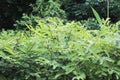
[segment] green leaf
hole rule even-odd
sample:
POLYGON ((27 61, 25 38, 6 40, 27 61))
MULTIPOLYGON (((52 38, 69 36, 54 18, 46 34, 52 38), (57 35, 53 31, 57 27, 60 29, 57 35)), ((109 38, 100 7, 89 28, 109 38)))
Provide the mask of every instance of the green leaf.
POLYGON ((71 80, 85 80, 86 76, 84 72, 81 72, 79 76, 73 77, 73 79, 71 80))
POLYGON ((91 7, 95 17, 97 20, 100 26, 102 25, 102 20, 99 15, 95 9, 91 7))
POLYGON ((54 79, 56 80, 57 78, 65 74, 63 73, 60 73, 56 74, 54 79))
POLYGON ((117 65, 120 65, 120 59, 117 63, 117 65))
POLYGON ((68 74, 72 72, 75 68, 73 67, 67 67, 66 65, 65 70, 66 70, 65 74, 68 74))

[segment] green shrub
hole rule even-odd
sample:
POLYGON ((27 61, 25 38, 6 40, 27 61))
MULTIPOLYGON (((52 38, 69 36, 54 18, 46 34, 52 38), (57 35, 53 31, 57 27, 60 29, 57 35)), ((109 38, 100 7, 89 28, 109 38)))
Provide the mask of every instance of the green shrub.
MULTIPOLYGON (((107 4, 106 0, 65 0, 63 4, 63 8, 66 12, 68 16, 68 19, 73 20, 81 20, 85 19, 83 20, 93 17, 92 11, 90 6, 91 6, 97 10, 97 12, 102 16, 100 17, 106 18, 107 16, 107 4)), ((120 14, 117 14, 120 12, 120 8, 119 4, 120 6, 120 1, 118 0, 109 0, 110 2, 110 17, 113 23, 114 22, 115 22, 119 20, 120 19, 119 15, 120 17, 120 14)))
POLYGON ((13 26, 16 26, 18 28, 23 28, 21 29, 26 28, 26 24, 33 25, 31 26, 36 26, 37 22, 42 18, 49 17, 54 17, 65 18, 66 16, 65 12, 59 7, 61 7, 61 3, 59 1, 55 0, 36 0, 36 2, 33 6, 33 10, 32 11, 29 15, 25 14, 23 14, 22 19, 16 22, 17 23, 13 26))
POLYGON ((38 18, 36 19, 40 18, 38 19, 43 18, 49 16, 54 17, 52 16, 56 17, 54 16, 60 17, 62 18, 66 16, 64 11, 60 8, 61 6, 61 1, 57 0, 20 0, 22 1, 16 0, 1 0, 0 3, 0 19, 1 25, 0 23, 0 28, 11 29, 15 29, 17 25, 18 28, 23 28, 25 27, 25 23, 29 24, 30 23, 32 22, 32 24, 36 24, 36 20, 34 19, 38 18), (13 25, 14 23, 15 25, 15 26, 13 25))
POLYGON ((46 20, 40 20, 36 26, 36 28, 31 27, 33 26, 28 25, 29 30, 31 31, 5 31, 1 32, 0 37, 0 78, 3 78, 9 80, 81 80, 97 80, 95 79, 104 80, 119 80, 120 78, 120 31, 118 28, 119 23, 113 24, 111 24, 104 22, 105 24, 99 29, 101 30, 87 30, 81 23, 77 22, 64 23, 64 21, 58 18, 46 18, 46 20))

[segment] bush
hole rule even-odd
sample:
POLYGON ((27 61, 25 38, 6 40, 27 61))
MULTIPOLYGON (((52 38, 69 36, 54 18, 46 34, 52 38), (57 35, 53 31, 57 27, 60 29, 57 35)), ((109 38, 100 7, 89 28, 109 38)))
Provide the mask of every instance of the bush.
POLYGON ((36 2, 33 6, 33 10, 32 11, 29 15, 25 14, 23 14, 22 19, 16 22, 17 23, 13 26, 16 26, 18 28, 22 28, 20 29, 26 28, 26 24, 29 24, 33 26, 36 26, 37 22, 41 19, 47 17, 54 17, 65 18, 66 16, 65 12, 60 8, 61 6, 61 2, 60 2, 56 0, 36 0, 36 2))
POLYGON ((35 24, 36 24, 36 19, 35 21, 36 17, 38 19, 50 16, 53 17, 60 17, 62 18, 66 16, 64 11, 61 8, 60 10, 61 4, 62 3, 58 0, 20 0, 22 1, 16 0, 1 0, 0 3, 0 22, 1 20, 0 28, 11 29, 16 29, 16 27, 24 29, 23 28, 25 27, 25 23, 30 24, 28 23, 35 24), (14 23, 15 25, 15 26, 13 25, 14 23))
POLYGON ((113 24, 109 24, 107 23, 103 25, 102 26, 100 30, 87 30, 81 23, 77 22, 64 23, 64 21, 58 18, 46 18, 46 20, 40 20, 37 25, 36 28, 31 27, 33 26, 28 25, 29 30, 31 31, 3 31, 0 35, 0 78, 9 80, 81 80, 97 80, 95 79, 104 80, 119 80, 120 78, 120 32, 118 28, 119 23, 113 24))
MULTIPOLYGON (((108 17, 107 16, 107 4, 106 0, 65 0, 63 4, 63 7, 62 7, 66 12, 68 16, 68 19, 73 20, 81 20, 85 19, 84 20, 89 18, 94 17, 92 13, 91 7, 90 6, 94 7, 100 15, 104 18, 108 17)), ((120 1, 118 0, 110 0, 110 17, 113 23, 114 22, 115 22, 119 20, 120 18, 120 14, 117 14, 120 12, 120 8, 119 4, 120 6, 120 1)))

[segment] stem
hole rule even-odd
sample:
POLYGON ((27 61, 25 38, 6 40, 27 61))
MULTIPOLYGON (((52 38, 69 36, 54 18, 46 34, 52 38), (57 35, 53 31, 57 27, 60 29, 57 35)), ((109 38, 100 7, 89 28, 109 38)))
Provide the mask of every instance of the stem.
POLYGON ((109 12, 110 14, 109 10, 110 2, 111 1, 107 0, 107 18, 109 18, 109 12))

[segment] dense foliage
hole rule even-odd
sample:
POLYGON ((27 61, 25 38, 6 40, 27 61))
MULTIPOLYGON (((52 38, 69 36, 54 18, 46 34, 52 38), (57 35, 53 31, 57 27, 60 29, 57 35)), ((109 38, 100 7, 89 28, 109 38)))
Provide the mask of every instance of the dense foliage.
POLYGON ((58 18, 46 18, 45 20, 41 19, 36 26, 36 28, 31 27, 33 26, 28 25, 29 30, 31 31, 2 31, 0 35, 0 80, 97 80, 95 79, 104 80, 120 80, 120 31, 118 27, 120 23, 113 24, 109 24, 109 22, 103 22, 103 24, 100 29, 101 30, 87 30, 81 23, 77 22, 64 23, 64 21, 58 18))
POLYGON ((26 28, 26 24, 29 24, 33 26, 36 26, 37 22, 42 18, 51 17, 56 17, 65 18, 66 17, 65 13, 61 8, 60 10, 61 4, 59 1, 55 0, 56 1, 52 0, 36 0, 36 2, 33 6, 33 10, 32 11, 29 15, 25 14, 23 14, 22 19, 18 21, 17 22, 15 25, 17 28, 23 28, 21 29, 26 28))
POLYGON ((117 22, 113 24, 109 20, 109 18, 105 19, 109 14, 106 14, 107 9, 106 0, 0 0, 0 28, 13 29, 15 28, 17 30, 1 30, 0 35, 0 80, 97 80, 95 79, 102 80, 120 80, 120 21, 118 21, 120 18, 120 14, 118 14, 120 11, 120 0, 110 0, 110 5, 108 9, 110 9, 110 17, 113 22, 117 22))
MULTIPOLYGON (((0 0, 0 23, 1 21, 0 28, 12 29, 21 28, 25 28, 25 23, 30 24, 34 26, 36 26, 37 22, 40 18, 51 17, 58 17, 65 18, 69 20, 85 20, 93 16, 90 6, 94 7, 101 16, 101 17, 106 18, 107 14, 106 13, 107 9, 106 11, 107 5, 106 0, 0 0)), ((118 14, 120 11, 120 0, 109 0, 110 2, 110 17, 113 23, 119 20, 120 18, 120 14, 118 14)))
MULTIPOLYGON (((107 4, 106 0, 64 0, 63 7, 63 8, 66 12, 68 17, 68 19, 73 20, 80 20, 87 19, 91 17, 93 17, 92 10, 91 12, 91 8, 90 6, 94 7, 100 15, 104 18, 108 17, 107 16, 107 4)), ((120 11, 120 5, 119 7, 120 3, 120 0, 109 0, 110 2, 110 7, 109 5, 110 11, 110 17, 113 22, 115 22, 119 20, 120 18, 120 14, 118 14, 120 11)))
POLYGON ((25 27, 25 23, 29 24, 30 23, 34 25, 35 23, 36 25, 36 20, 38 20, 38 19, 50 16, 52 17, 54 16, 63 18, 65 17, 65 13, 61 8, 60 10, 61 4, 62 3, 58 0, 19 0, 21 1, 17 0, 1 0, 0 3, 0 19, 1 25, 0 23, 0 28, 4 28, 9 29, 9 28, 13 29, 17 27, 18 28, 25 27), (15 26, 12 25, 15 24, 15 26))

